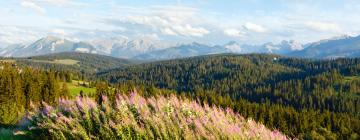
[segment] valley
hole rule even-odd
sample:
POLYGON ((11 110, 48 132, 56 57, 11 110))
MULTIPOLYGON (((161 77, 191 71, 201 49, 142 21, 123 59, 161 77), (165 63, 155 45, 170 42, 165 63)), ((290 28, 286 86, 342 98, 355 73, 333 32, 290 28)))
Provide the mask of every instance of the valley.
POLYGON ((224 0, 65 0, 0 0, 0 140, 360 140, 360 0, 224 0))
MULTIPOLYGON (((327 60, 317 60, 293 58, 278 55, 264 54, 218 54, 168 60, 148 62, 142 62, 86 53, 59 53, 49 55, 9 59, 11 61, 2 61, 2 65, 6 66, 2 71, 3 75, 0 75, 0 80, 11 80, 10 76, 16 79, 22 78, 17 85, 0 85, 0 93, 9 93, 4 91, 10 86, 14 89, 19 89, 10 92, 18 95, 14 97, 7 97, 12 94, 2 94, 0 99, 13 98, 17 103, 17 109, 25 112, 30 109, 29 100, 35 103, 45 99, 48 104, 56 107, 64 99, 73 100, 81 96, 96 101, 100 106, 105 96, 111 101, 118 100, 119 95, 129 95, 135 92, 146 99, 161 96, 176 96, 211 106, 217 106, 224 109, 230 109, 247 119, 252 119, 273 130, 278 130, 289 138, 298 138, 302 139, 319 137, 333 139, 357 139, 359 132, 360 118, 360 81, 359 77, 360 71, 359 58, 347 58, 327 60), (21 74, 14 69, 12 63, 18 64, 16 70, 22 70, 21 74), (98 68, 99 70, 88 70, 88 68, 98 68)), ((3 116, 0 120, 2 126, 7 126, 4 132, 18 131, 28 133, 36 133, 16 126, 23 113, 19 113, 15 118, 3 116)), ((8 107, 15 108, 6 105, 7 101, 1 100, 2 105, 0 110, 4 111, 8 107)), ((60 129, 56 131, 65 135, 66 132, 60 129)), ((48 135, 48 128, 43 128, 48 135)), ((13 137, 11 133, 6 136, 13 137)), ((18 138, 25 136, 19 134, 18 138)), ((11 113, 12 109, 6 111, 11 113)), ((88 126, 83 126, 86 130, 88 126)))

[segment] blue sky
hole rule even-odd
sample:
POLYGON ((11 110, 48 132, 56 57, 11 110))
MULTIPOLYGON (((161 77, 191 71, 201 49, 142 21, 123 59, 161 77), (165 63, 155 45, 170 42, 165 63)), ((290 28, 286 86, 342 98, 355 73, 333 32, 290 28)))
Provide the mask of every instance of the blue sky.
POLYGON ((279 42, 283 40, 295 40, 302 43, 310 42, 342 35, 360 35, 360 3, 356 0, 307 0, 189 0, 103 0, 0 0, 0 45, 6 45, 15 43, 30 42, 48 35, 52 35, 78 41, 106 38, 123 37, 129 38, 148 37, 166 42, 198 42, 210 44, 223 44, 230 41, 236 41, 242 44, 260 44, 268 42, 279 42))

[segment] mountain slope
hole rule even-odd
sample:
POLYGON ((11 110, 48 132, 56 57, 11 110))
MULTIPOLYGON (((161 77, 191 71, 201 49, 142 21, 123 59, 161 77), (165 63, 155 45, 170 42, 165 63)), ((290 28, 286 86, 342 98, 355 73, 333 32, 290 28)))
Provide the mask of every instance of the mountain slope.
POLYGON ((128 38, 123 37, 119 37, 117 38, 102 39, 98 39, 90 41, 90 44, 94 46, 97 50, 103 54, 110 55, 112 53, 114 45, 115 46, 122 45, 127 43, 128 42, 128 38))
POLYGON ((131 40, 124 38, 119 38, 101 39, 85 42, 76 42, 51 36, 46 37, 42 38, 29 45, 15 44, 7 47, 0 50, 0 55, 7 57, 24 57, 42 55, 55 53, 66 52, 77 52, 98 54, 102 54, 119 58, 130 58, 138 55, 157 50, 162 49, 167 47, 166 43, 160 42, 157 40, 150 37, 142 37, 131 40))
POLYGON ((19 57, 23 57, 41 55, 54 53, 65 52, 77 52, 92 53, 96 53, 96 49, 91 45, 87 43, 83 42, 78 42, 76 43, 65 39, 61 39, 56 37, 51 36, 47 36, 47 37, 40 39, 33 43, 29 45, 21 45, 7 49, 2 50, 1 55, 6 56, 19 57))
POLYGON ((138 55, 145 54, 150 52, 159 50, 163 49, 167 47, 166 44, 164 44, 153 39, 148 37, 145 37, 141 38, 137 38, 133 40, 124 42, 122 44, 118 43, 113 45, 112 50, 110 55, 114 57, 123 58, 132 58, 138 55))
POLYGON ((242 54, 251 53, 263 53, 278 54, 282 55, 290 53, 294 51, 302 50, 303 49, 303 45, 293 40, 288 41, 284 40, 282 42, 278 43, 273 43, 271 42, 260 45, 246 45, 248 44, 241 45, 242 50, 241 52, 242 54))
POLYGON ((17 52, 18 52, 22 51, 23 47, 24 49, 26 45, 22 44, 12 44, 14 45, 10 45, 4 48, 0 49, 0 56, 6 57, 10 57, 14 56, 14 53, 16 56, 17 52))
POLYGON ((360 57, 360 36, 355 37, 345 36, 343 37, 326 40, 324 40, 317 42, 306 45, 308 46, 303 50, 291 53, 288 55, 291 56, 297 57, 310 58, 323 59, 347 57, 360 57))

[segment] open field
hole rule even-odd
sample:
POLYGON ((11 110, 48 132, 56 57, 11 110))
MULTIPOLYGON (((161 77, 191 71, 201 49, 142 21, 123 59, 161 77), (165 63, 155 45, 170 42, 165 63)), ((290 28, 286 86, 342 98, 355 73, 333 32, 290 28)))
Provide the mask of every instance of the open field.
POLYGON ((10 59, 6 59, 4 60, 0 60, 0 62, 14 63, 16 62, 16 60, 10 59))
MULTIPOLYGON (((44 63, 58 64, 69 65, 75 65, 79 63, 79 61, 71 59, 57 59, 52 61, 48 60, 44 60, 28 59, 18 59, 21 60, 33 62, 44 63)), ((18 60, 16 59, 3 59, 5 60, 0 60, 0 61, 5 62, 14 63, 18 60)))
MULTIPOLYGON (((73 80, 72 83, 67 83, 67 85, 72 96, 75 96, 79 95, 80 91, 83 91, 85 95, 90 95, 95 93, 96 91, 96 89, 95 88, 91 88, 83 86, 81 84, 83 84, 83 81, 79 81, 73 80), (80 85, 79 84, 80 82, 80 85)), ((87 83, 85 82, 85 84, 89 84, 87 83)))
POLYGON ((78 63, 80 61, 69 59, 61 59, 52 61, 44 60, 27 60, 30 61, 44 63, 60 64, 67 65, 74 65, 78 63))
POLYGON ((344 78, 346 83, 347 82, 348 82, 356 80, 360 80, 360 76, 345 76, 344 78))

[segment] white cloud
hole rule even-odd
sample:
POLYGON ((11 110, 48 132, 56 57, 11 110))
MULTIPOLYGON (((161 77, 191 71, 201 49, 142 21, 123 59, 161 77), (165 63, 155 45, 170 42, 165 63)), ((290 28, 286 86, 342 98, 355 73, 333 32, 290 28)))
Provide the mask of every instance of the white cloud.
POLYGON ((243 26, 244 28, 245 29, 249 31, 260 33, 263 33, 267 31, 267 29, 260 25, 255 24, 250 22, 248 22, 243 26))
POLYGON ((68 0, 31 0, 35 3, 40 3, 49 4, 57 6, 62 6, 70 3, 70 1, 68 0))
POLYGON ((153 33, 151 34, 143 34, 138 36, 138 38, 147 38, 151 40, 160 40, 160 38, 157 34, 153 33))
POLYGON ((126 18, 121 20, 124 22, 128 22, 134 24, 139 24, 151 26, 155 28, 159 26, 169 26, 170 24, 166 19, 156 16, 129 16, 126 18))
POLYGON ((156 33, 164 35, 174 36, 195 37, 201 37, 211 32, 203 26, 205 22, 200 20, 203 19, 197 15, 197 9, 189 7, 179 6, 149 6, 147 7, 117 7, 113 13, 121 13, 124 15, 112 15, 111 17, 107 18, 105 23, 110 24, 114 26, 124 26, 131 29, 135 32, 141 31, 147 33, 156 33))
POLYGON ((115 24, 124 24, 129 23, 135 25, 146 26, 151 27, 152 30, 161 32, 162 34, 167 35, 179 36, 178 35, 189 37, 201 37, 205 35, 210 33, 211 32, 202 27, 194 27, 193 25, 189 24, 186 23, 187 20, 179 18, 173 17, 163 17, 156 15, 154 16, 138 15, 136 16, 128 16, 124 18, 118 19, 120 20, 115 20, 115 24))
POLYGON ((61 7, 78 6, 87 6, 90 4, 87 2, 83 2, 76 0, 24 0, 32 3, 33 3, 37 5, 55 6, 61 7))
POLYGON ((178 35, 176 32, 169 28, 164 28, 166 29, 162 29, 161 32, 166 35, 174 35, 174 36, 178 35))
POLYGON ((63 36, 67 35, 65 31, 62 29, 53 29, 52 32, 53 33, 57 35, 59 35, 63 36))
POLYGON ((318 22, 310 21, 305 23, 305 26, 310 29, 313 30, 321 32, 332 32, 337 33, 341 32, 341 31, 340 27, 336 24, 332 23, 318 22))
POLYGON ((201 37, 211 32, 205 29, 206 28, 199 27, 195 28, 197 27, 192 27, 192 26, 188 24, 184 26, 176 26, 172 27, 174 31, 175 30, 178 33, 184 36, 188 36, 201 37))
POLYGON ((47 11, 38 5, 32 2, 28 1, 22 1, 21 4, 21 6, 29 8, 36 11, 37 12, 41 14, 45 14, 46 12, 47 11))
POLYGON ((237 29, 225 29, 224 32, 225 35, 232 37, 237 37, 242 38, 240 37, 245 37, 245 33, 237 29))
POLYGON ((33 29, 26 28, 13 26, 1 26, 0 24, 0 44, 8 45, 13 44, 24 43, 28 43, 37 39, 42 36, 40 32, 33 29))

